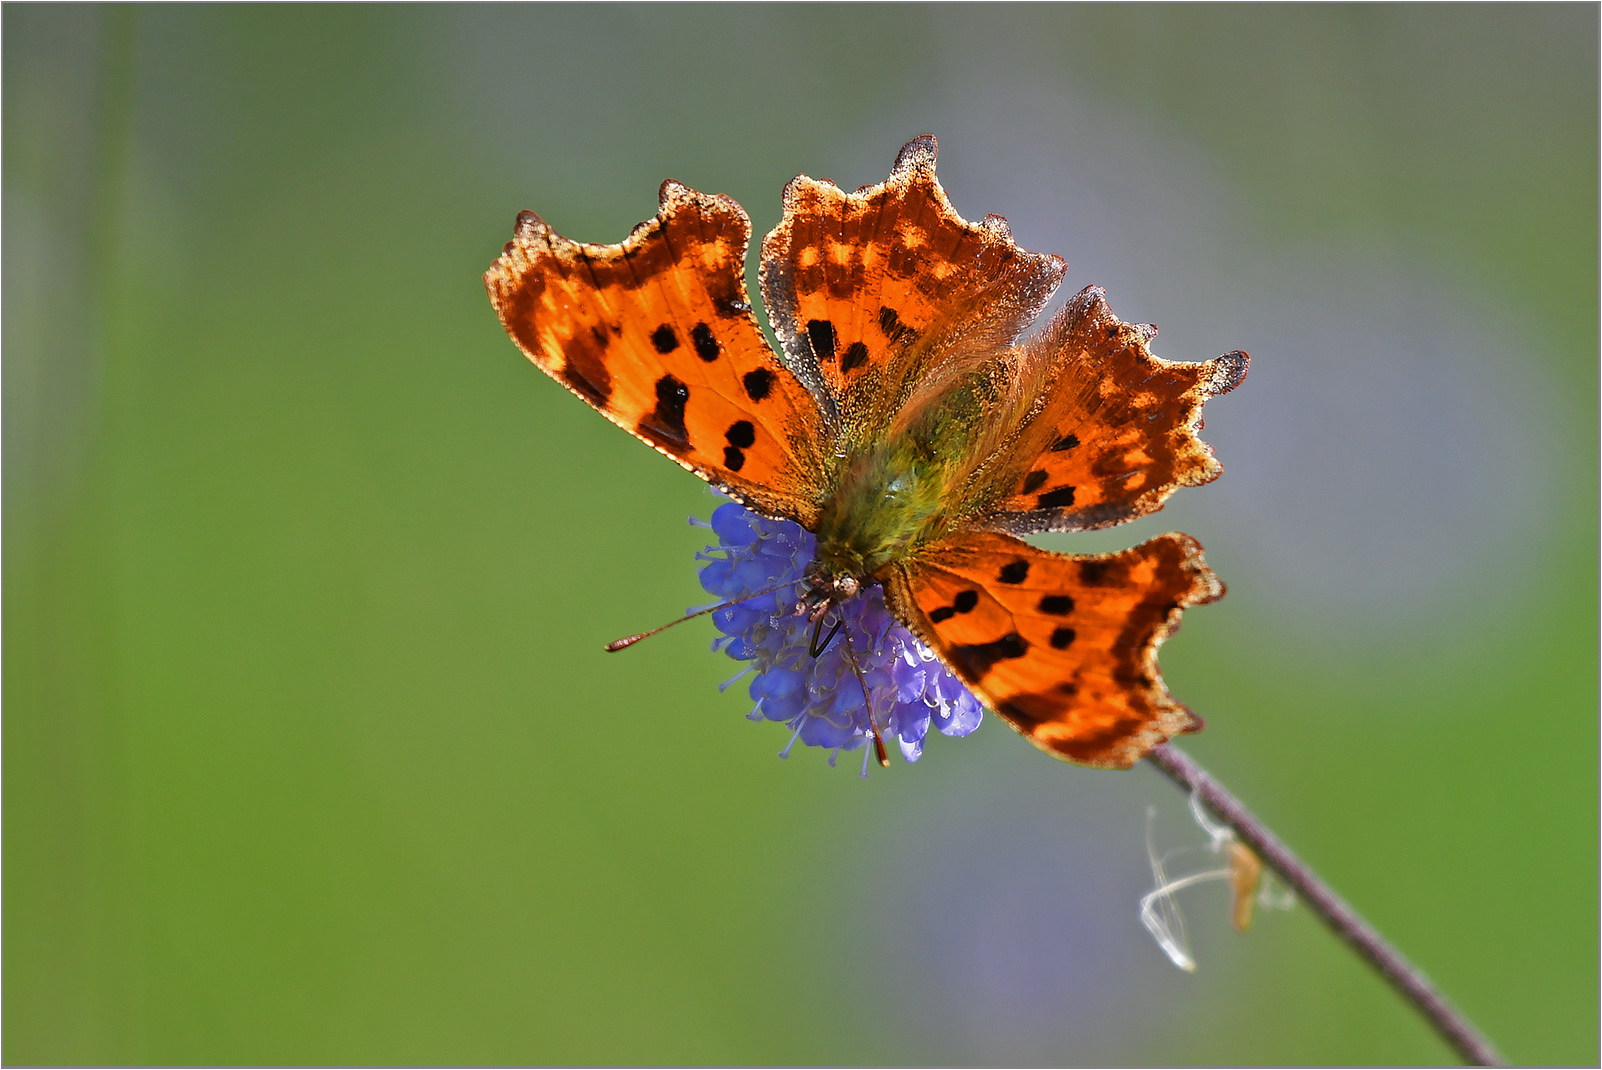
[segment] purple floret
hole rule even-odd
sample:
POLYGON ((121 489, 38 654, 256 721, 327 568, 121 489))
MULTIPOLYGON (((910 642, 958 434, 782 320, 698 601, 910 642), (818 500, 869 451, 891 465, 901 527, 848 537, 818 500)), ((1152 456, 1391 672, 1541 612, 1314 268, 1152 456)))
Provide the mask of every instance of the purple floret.
POLYGON ((930 725, 947 736, 965 736, 979 726, 983 706, 922 642, 897 622, 885 606, 881 587, 870 585, 843 606, 829 611, 822 628, 825 635, 843 611, 845 627, 818 659, 809 654, 813 624, 793 611, 803 591, 802 578, 815 553, 815 537, 793 522, 765 519, 734 502, 716 508, 709 526, 720 541, 697 557, 707 562, 699 572, 703 588, 723 601, 742 600, 711 615, 722 636, 712 644, 737 660, 751 662, 752 720, 782 721, 796 733, 780 755, 786 757, 795 740, 836 751, 861 749, 871 738, 863 691, 850 665, 845 633, 856 651, 883 737, 896 737, 907 762, 918 760, 930 725), (776 592, 746 597, 782 585, 776 592))

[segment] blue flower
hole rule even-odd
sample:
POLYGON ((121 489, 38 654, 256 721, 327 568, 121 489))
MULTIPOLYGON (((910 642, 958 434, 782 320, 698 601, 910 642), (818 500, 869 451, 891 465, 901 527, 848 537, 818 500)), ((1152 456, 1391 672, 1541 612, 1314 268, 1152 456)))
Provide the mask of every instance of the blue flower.
POLYGON ((983 706, 922 642, 895 620, 884 604, 882 588, 872 584, 824 617, 824 635, 840 619, 844 629, 818 658, 810 655, 814 624, 794 610, 804 591, 803 575, 815 556, 815 537, 794 522, 765 519, 734 502, 716 508, 708 525, 720 542, 697 556, 706 562, 699 574, 702 587, 729 605, 711 614, 721 636, 712 646, 751 666, 724 686, 755 672, 748 691, 756 704, 748 718, 783 722, 795 732, 780 756, 785 758, 796 740, 835 751, 863 749, 872 737, 862 686, 849 661, 855 650, 882 738, 896 737, 906 761, 917 761, 931 726, 948 736, 965 736, 979 726, 983 706))

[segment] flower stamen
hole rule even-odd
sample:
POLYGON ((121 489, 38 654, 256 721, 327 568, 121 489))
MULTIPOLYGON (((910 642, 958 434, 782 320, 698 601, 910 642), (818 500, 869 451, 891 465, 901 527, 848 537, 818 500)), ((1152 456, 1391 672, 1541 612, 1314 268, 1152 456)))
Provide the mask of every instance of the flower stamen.
POLYGON ((753 667, 748 667, 739 673, 720 684, 718 688, 720 693, 724 692, 734 684, 748 675, 753 671, 753 667))
POLYGON ((787 759, 797 739, 800 735, 802 726, 804 723, 804 718, 799 718, 796 723, 796 728, 789 741, 782 750, 778 753, 778 757, 782 759, 787 759))

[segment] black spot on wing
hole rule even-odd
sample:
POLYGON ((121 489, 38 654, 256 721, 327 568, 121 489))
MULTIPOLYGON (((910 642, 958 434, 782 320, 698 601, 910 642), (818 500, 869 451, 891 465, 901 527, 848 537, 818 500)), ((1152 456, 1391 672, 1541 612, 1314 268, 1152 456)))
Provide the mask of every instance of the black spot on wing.
POLYGON ((646 437, 670 449, 691 445, 684 421, 686 404, 689 398, 688 386, 670 374, 661 377, 655 384, 657 404, 654 410, 640 421, 638 428, 646 437))
POLYGON ((677 348, 679 343, 675 334, 670 325, 664 324, 657 328, 650 336, 654 348, 660 353, 665 354, 671 352, 677 348))
POLYGON ((815 358, 820 362, 832 361, 835 355, 836 341, 835 329, 830 321, 813 319, 807 322, 807 334, 815 358))
POLYGON ((868 351, 866 345, 860 341, 852 343, 846 350, 842 357, 841 364, 841 372, 850 372, 866 365, 868 361, 868 351))
POLYGON ((1027 494, 1034 493, 1048 480, 1048 473, 1044 470, 1035 470, 1028 473, 1022 484, 1021 493, 1027 494))
POLYGON ((737 472, 742 469, 746 459, 744 453, 739 447, 729 446, 724 448, 724 463, 726 468, 733 472, 737 472))
POLYGON ((1061 452, 1072 449, 1080 444, 1079 440, 1076 435, 1069 433, 1057 439, 1050 448, 1050 452, 1061 452))
POLYGON ((754 426, 750 421, 740 420, 731 425, 726 432, 726 439, 731 446, 742 448, 748 448, 754 444, 755 440, 754 426))
POLYGON ((1058 616, 1065 616, 1071 613, 1075 607, 1072 597, 1065 595, 1048 595, 1041 598, 1038 605, 1039 612, 1049 615, 1058 616))
POLYGON ((1020 584, 1026 579, 1029 572, 1029 562, 1025 560, 1017 560, 1002 567, 998 577, 1000 582, 1008 584, 1020 584))
POLYGON ((1058 627, 1053 632, 1049 641, 1051 646, 1055 649, 1065 649, 1076 639, 1076 633, 1074 629, 1067 627, 1058 627))
POLYGON ((957 593, 951 606, 940 606, 929 612, 929 618, 932 623, 939 624, 960 613, 968 613, 978 606, 979 598, 977 591, 970 589, 957 593))
POLYGON ((1020 658, 1027 652, 1029 645, 1021 636, 1014 632, 987 643, 955 645, 948 650, 947 655, 952 664, 966 677, 976 681, 982 679, 997 662, 1020 658))
POLYGON ((1125 569, 1113 561, 1093 561, 1081 562, 1079 568, 1081 582, 1087 586, 1114 586, 1123 580, 1125 569))
POLYGON ((902 323, 896 310, 887 306, 881 306, 879 311, 878 320, 881 330, 888 336, 892 343, 898 343, 904 341, 909 341, 916 336, 916 330, 902 323))
POLYGON ((704 362, 711 363, 717 360, 721 352, 721 346, 706 323, 697 323, 691 332, 692 340, 698 357, 704 362))
POLYGON ((1069 486, 1050 491, 1039 496, 1037 500, 1037 506, 1042 509, 1049 508, 1065 508, 1073 505, 1075 493, 1075 487, 1069 486))
POLYGON ((743 375, 742 383, 747 394, 753 401, 760 401, 767 397, 771 391, 774 380, 774 374, 768 369, 759 367, 743 375))

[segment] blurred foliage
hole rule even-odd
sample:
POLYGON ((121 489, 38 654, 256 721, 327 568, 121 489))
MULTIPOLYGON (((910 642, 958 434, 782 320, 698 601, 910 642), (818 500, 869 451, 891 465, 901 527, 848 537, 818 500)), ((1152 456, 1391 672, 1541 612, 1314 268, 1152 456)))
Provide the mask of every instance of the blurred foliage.
POLYGON ((955 1035, 907 949, 916 891, 954 917, 985 909, 924 887, 980 865, 971 845, 1011 834, 1082 860, 1061 879, 1115 866, 1095 836, 1127 837, 1137 867, 1144 802, 1178 803, 1153 775, 1070 772, 994 726, 864 785, 811 752, 776 763, 777 731, 744 723, 744 697, 711 690, 728 668, 689 627, 610 660, 599 645, 699 601, 684 516, 713 504, 699 485, 544 381, 503 338, 478 280, 524 206, 579 239, 614 240, 651 211, 663 176, 735 195, 765 230, 789 175, 843 166, 842 144, 874 143, 884 161, 928 120, 952 67, 1002 72, 1026 49, 1040 77, 1116 103, 1213 157, 1272 242, 1376 232, 1488 303, 1517 306, 1542 335, 1531 372, 1556 382, 1561 498, 1518 598, 1478 612, 1468 590, 1442 632, 1308 648, 1237 600, 1195 616, 1163 657, 1170 681, 1215 727, 1186 743, 1411 955, 1521 1063, 1595 1063, 1597 1048, 1597 12, 1593 6, 924 8, 918 7, 8 7, 5 14, 5 1060, 9 1063, 272 1063, 1431 1062, 1448 1052, 1303 912, 1209 949, 1200 983, 1171 973, 1135 928, 1138 867, 1112 889, 1116 918, 1029 900, 1067 934, 1128 929, 1127 972, 1082 975, 1083 1002, 1060 1047, 1010 1048, 1005 1014, 955 1035))

